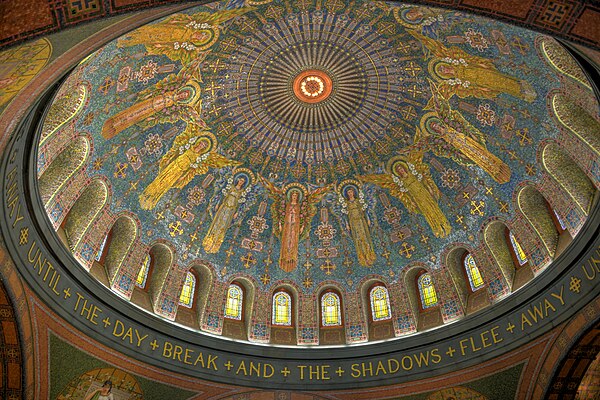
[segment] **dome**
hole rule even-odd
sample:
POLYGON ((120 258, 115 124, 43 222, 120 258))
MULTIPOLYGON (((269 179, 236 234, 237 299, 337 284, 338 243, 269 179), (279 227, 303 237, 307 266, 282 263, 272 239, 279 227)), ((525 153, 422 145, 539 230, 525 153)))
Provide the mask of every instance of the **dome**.
POLYGON ((555 39, 520 28, 451 10, 382 2, 246 2, 217 2, 197 6, 137 28, 86 57, 64 80, 45 118, 37 149, 38 188, 48 220, 81 267, 121 298, 157 316, 198 333, 270 345, 351 345, 384 340, 397 340, 455 322, 501 301, 543 273, 579 233, 590 213, 598 181, 600 139, 596 101, 587 78, 571 55, 555 39))

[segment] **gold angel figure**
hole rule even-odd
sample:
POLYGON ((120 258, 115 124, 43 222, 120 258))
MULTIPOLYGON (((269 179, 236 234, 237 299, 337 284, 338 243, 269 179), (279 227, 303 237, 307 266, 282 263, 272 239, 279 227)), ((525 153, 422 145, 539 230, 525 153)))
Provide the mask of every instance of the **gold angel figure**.
POLYGON ((202 12, 194 14, 175 14, 158 23, 145 25, 131 32, 117 42, 118 47, 127 47, 137 45, 143 45, 149 55, 164 55, 174 61, 180 60, 184 68, 193 63, 197 64, 205 59, 208 50, 217 42, 220 34, 220 24, 254 9, 250 7, 244 7, 235 9, 224 10, 213 12, 202 12))
POLYGON ((227 231, 236 215, 239 205, 245 198, 247 190, 250 189, 254 180, 254 175, 250 170, 243 168, 234 170, 231 179, 231 187, 215 213, 208 231, 203 240, 203 246, 206 253, 217 253, 223 242, 227 231))
POLYGON ((470 123, 457 111, 452 109, 447 99, 443 96, 435 85, 431 82, 432 98, 430 105, 435 111, 427 113, 422 117, 420 125, 415 136, 415 140, 421 148, 425 146, 441 157, 449 158, 462 165, 476 165, 482 169, 496 181, 501 184, 509 182, 511 175, 510 167, 487 149, 484 134, 470 123))
POLYGON ((179 78, 173 75, 163 82, 159 82, 156 86, 147 91, 143 92, 138 96, 141 100, 106 120, 103 126, 101 134, 106 139, 110 139, 130 127, 143 122, 150 126, 163 122, 175 122, 179 120, 183 120, 189 123, 194 123, 205 128, 206 124, 200 116, 202 106, 200 85, 194 79, 178 84, 179 78), (173 88, 165 93, 162 93, 162 87, 173 88), (177 108, 172 112, 166 112, 173 107, 177 108))
POLYGON ((161 198, 172 188, 183 189, 195 176, 205 174, 212 168, 218 169, 223 167, 241 165, 238 161, 229 159, 216 152, 217 141, 214 135, 207 131, 201 131, 194 125, 188 125, 182 134, 175 139, 172 147, 161 159, 159 165, 159 172, 157 176, 145 189, 139 197, 141 209, 153 209, 161 198))
POLYGON ((536 96, 535 90, 528 82, 500 72, 489 59, 472 55, 455 46, 448 48, 439 42, 416 31, 407 29, 410 34, 422 43, 424 47, 430 51, 432 58, 429 63, 429 72, 439 85, 441 93, 448 99, 454 95, 463 98, 470 96, 483 99, 491 99, 503 93, 531 102, 535 100, 536 96))
POLYGON ((388 190, 390 194, 401 201, 409 212, 422 214, 436 237, 446 237, 451 231, 451 226, 446 217, 439 207, 437 200, 440 196, 440 192, 430 174, 428 166, 422 162, 423 153, 419 151, 414 151, 406 155, 395 156, 388 161, 386 167, 386 174, 373 174, 358 176, 359 180, 372 183, 388 190))
POLYGON ((308 237, 312 220, 317 210, 316 205, 333 186, 329 185, 310 192, 302 185, 298 183, 292 183, 280 188, 275 187, 271 182, 259 175, 260 179, 273 201, 271 208, 273 223, 273 234, 281 239, 281 247, 279 261, 280 268, 287 272, 292 272, 298 265, 298 243, 308 237))
POLYGON ((360 188, 359 182, 352 180, 342 181, 338 187, 339 200, 343 206, 342 212, 347 213, 349 228, 354 244, 359 264, 363 266, 372 266, 376 260, 376 256, 367 218, 365 211, 365 205, 360 188))

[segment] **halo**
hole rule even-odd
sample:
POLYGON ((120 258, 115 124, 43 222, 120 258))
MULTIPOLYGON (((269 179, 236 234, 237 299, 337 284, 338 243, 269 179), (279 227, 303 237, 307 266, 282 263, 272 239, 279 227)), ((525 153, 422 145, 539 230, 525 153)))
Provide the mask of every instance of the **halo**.
POLYGON ((198 45, 192 41, 192 42, 196 47, 197 50, 203 51, 208 49, 214 45, 217 41, 220 35, 220 29, 216 26, 214 27, 206 28, 197 30, 196 32, 208 33, 209 39, 202 44, 198 45))
POLYGON ((403 168, 409 171, 408 164, 408 160, 406 155, 398 155, 389 159, 387 163, 386 164, 386 170, 389 174, 396 175, 397 177, 396 171, 395 173, 397 167, 401 164, 402 164, 403 168))
POLYGON ((233 176, 232 174, 233 181, 233 185, 235 185, 238 178, 244 178, 245 182, 242 188, 244 189, 253 184, 255 179, 254 175, 252 171, 246 168, 235 168, 233 171, 233 176))
POLYGON ((202 90, 198 82, 194 80, 190 80, 176 92, 179 93, 185 91, 189 91, 193 94, 186 99, 181 101, 179 103, 188 104, 196 104, 199 99, 200 101, 202 90))
POLYGON ((208 131, 202 131, 197 135, 198 139, 198 141, 203 141, 207 143, 205 154, 207 152, 214 151, 217 145, 217 140, 215 136, 215 135, 208 131))
POLYGON ((420 124, 420 128, 422 132, 425 132, 431 134, 437 134, 429 128, 432 121, 439 121, 441 124, 441 120, 436 112, 428 112, 421 117, 420 124))
POLYGON ((361 190, 362 186, 358 180, 352 179, 346 179, 338 184, 336 189, 337 193, 346 199, 347 199, 347 190, 351 188, 355 189, 356 195, 357 197, 361 190))
POLYGON ((308 191, 307 190, 302 184, 298 183, 291 183, 283 187, 284 194, 285 192, 286 199, 290 200, 292 191, 293 192, 295 192, 299 193, 299 203, 303 201, 308 195, 308 191))
POLYGON ((419 27, 422 22, 424 18, 422 18, 418 21, 412 21, 405 17, 406 13, 416 7, 408 7, 404 8, 396 7, 392 11, 397 22, 402 25, 409 28, 413 28, 419 27))

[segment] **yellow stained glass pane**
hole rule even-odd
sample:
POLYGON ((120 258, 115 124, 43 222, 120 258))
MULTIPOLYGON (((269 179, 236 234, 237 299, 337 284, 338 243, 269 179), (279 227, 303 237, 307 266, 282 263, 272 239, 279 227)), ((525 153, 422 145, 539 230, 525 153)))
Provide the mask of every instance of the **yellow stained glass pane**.
POLYGON ((150 260, 150 256, 148 255, 147 254, 145 258, 136 280, 136 285, 141 288, 145 288, 147 278, 149 270, 150 260))
POLYGON ((291 299, 289 295, 285 292, 279 292, 274 295, 273 300, 273 324, 276 325, 291 326, 291 299))
POLYGON ((483 280, 480 272, 476 264, 474 259, 470 253, 465 258, 464 262, 470 285, 472 290, 474 291, 483 285, 483 280))
POLYGON ((189 308, 191 308, 193 304, 193 295, 195 287, 195 278, 192 273, 188 272, 180 295, 179 304, 189 308))
POLYGON ((388 293, 386 288, 382 286, 376 286, 371 290, 370 294, 370 298, 372 313, 372 317, 374 321, 385 320, 391 318, 391 312, 389 302, 389 298, 388 293))
POLYGON ((519 263, 519 265, 524 265, 527 261, 527 257, 521 246, 512 232, 509 232, 509 234, 510 240, 519 263))
POLYGON ((322 317, 322 322, 323 326, 341 326, 340 300, 337 294, 330 292, 323 294, 321 299, 322 317))
POLYGON ((239 286, 235 284, 230 284, 227 294, 227 298, 225 308, 225 317, 230 319, 241 320, 242 314, 242 309, 243 291, 239 286))
POLYGON ((429 274, 424 274, 419 277, 418 283, 420 295, 422 302, 424 308, 428 308, 436 305, 438 301, 436 292, 429 274))

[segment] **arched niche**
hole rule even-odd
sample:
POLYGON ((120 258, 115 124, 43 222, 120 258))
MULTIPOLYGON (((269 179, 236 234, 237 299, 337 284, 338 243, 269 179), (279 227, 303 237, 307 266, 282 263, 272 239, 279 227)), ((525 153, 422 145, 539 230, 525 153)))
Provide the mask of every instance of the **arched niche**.
POLYGON ((345 344, 345 330, 344 299, 342 295, 342 291, 337 287, 332 285, 326 285, 318 290, 316 298, 319 318, 318 327, 319 325, 319 343, 322 345, 328 345, 345 344), (327 316, 333 313, 338 313, 339 320, 335 324, 331 324, 327 316), (337 306, 327 303, 337 301, 337 306))
POLYGON ((298 320, 299 298, 298 291, 294 286, 287 284, 281 284, 274 288, 270 293, 271 302, 270 303, 269 324, 271 325, 271 331, 270 342, 274 344, 288 344, 293 345, 297 344, 297 328, 298 320), (275 295, 281 292, 286 293, 290 296, 291 304, 291 317, 290 326, 275 323, 275 295))
POLYGON ((486 307, 491 304, 488 292, 488 287, 482 271, 481 264, 477 261, 477 257, 471 252, 463 247, 455 247, 447 253, 445 260, 445 264, 455 287, 460 301, 467 314, 471 313, 486 307), (481 279, 480 285, 475 280, 473 276, 474 274, 469 272, 466 268, 472 268, 468 265, 470 256, 481 279))
POLYGON ((89 228, 95 220, 104 206, 106 205, 108 197, 108 189, 106 183, 99 179, 94 179, 89 184, 82 192, 76 201, 63 222, 62 227, 69 248, 75 254, 78 247, 89 228))
MULTIPOLYGON (((195 275, 195 287, 192 300, 192 308, 178 306, 175 322, 192 327, 196 329, 200 329, 200 322, 204 317, 205 308, 208 300, 208 296, 213 286, 214 273, 211 268, 202 263, 196 262, 189 267, 188 271, 195 275)), ((186 274, 182 274, 182 279, 186 280, 186 274)))
POLYGON ((88 139, 83 136, 79 136, 72 141, 50 164, 40 177, 38 182, 40 193, 44 206, 47 208, 61 190, 66 184, 82 167, 85 163, 89 155, 90 147, 88 139))
POLYGON ((560 123, 578 139, 585 143, 595 154, 600 154, 600 123, 584 109, 577 104, 569 97, 562 93, 555 93, 552 97, 551 102, 553 111, 560 123))
POLYGON ((484 229, 484 239, 486 245, 504 276, 512 291, 518 289, 533 278, 533 272, 528 262, 521 265, 516 259, 510 239, 510 230, 502 221, 491 221, 484 229))
POLYGON ((539 237, 550 257, 555 257, 559 237, 559 233, 557 230, 547 202, 543 195, 533 186, 527 185, 518 191, 517 200, 518 206, 520 210, 539 237))
POLYGON ((227 313, 224 312, 222 335, 228 337, 238 339, 247 340, 249 328, 252 320, 252 315, 254 303, 255 289, 255 285, 251 280, 246 277, 237 277, 231 281, 224 295, 226 296, 225 307, 228 307, 227 300, 230 285, 236 285, 242 289, 243 296, 241 300, 241 318, 237 319, 228 317, 227 313))
POLYGON ((555 39, 548 37, 540 37, 539 41, 541 53, 552 67, 565 76, 570 78, 590 90, 592 89, 588 80, 580 66, 577 63, 571 54, 559 43, 555 39))
POLYGON ((369 279, 362 284, 360 289, 361 299, 363 305, 364 319, 367 323, 369 340, 384 340, 395 336, 393 320, 394 320, 394 315, 391 302, 390 293, 387 285, 382 280, 376 279, 369 279))
POLYGON ((587 176, 571 158, 561 151, 556 143, 548 143, 544 148, 542 152, 542 160, 544 168, 557 182, 564 191, 567 196, 582 213, 587 216, 591 206, 595 192, 595 188, 593 184, 587 176))
POLYGON ((148 289, 146 293, 147 297, 145 300, 145 304, 151 307, 156 307, 157 300, 161 294, 165 282, 174 261, 174 254, 172 249, 164 243, 156 243, 150 248, 149 252, 151 259, 152 272, 151 275, 147 281, 148 289))
MULTIPOLYGON (((432 275, 430 271, 421 266, 413 266, 404 274, 404 285, 407 292, 411 307, 417 323, 417 331, 421 331, 433 328, 443 324, 443 319, 439 303, 435 306, 429 307, 424 307, 421 300, 420 291, 417 283, 420 276, 427 274, 432 275)), ((435 279, 432 284, 433 284, 434 288, 436 284, 435 279)))
POLYGON ((138 235, 137 223, 130 216, 120 216, 114 223, 108 234, 107 243, 105 247, 105 254, 102 258, 101 262, 104 266, 108 279, 111 284, 125 261, 138 235))

